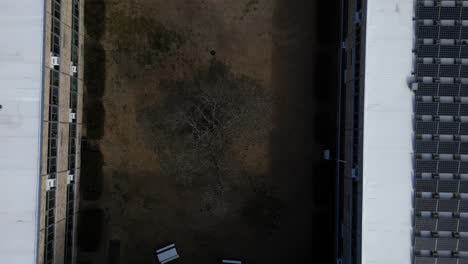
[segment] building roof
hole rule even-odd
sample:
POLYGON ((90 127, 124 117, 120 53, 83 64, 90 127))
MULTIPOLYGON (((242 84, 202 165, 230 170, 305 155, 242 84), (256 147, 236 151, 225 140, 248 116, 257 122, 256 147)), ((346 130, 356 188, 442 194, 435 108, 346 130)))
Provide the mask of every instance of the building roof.
POLYGON ((36 263, 37 250, 39 209, 41 132, 43 73, 44 18, 45 10, 43 1, 31 0, 0 1, 0 103, 1 107, 0 112, 0 216, 0 263, 36 263))
POLYGON ((363 146, 362 227, 362 263, 370 264, 411 263, 412 235, 412 199, 413 195, 412 174, 413 169, 412 160, 413 146, 412 142, 413 126, 413 94, 409 88, 407 82, 412 70, 413 26, 413 1, 367 0, 365 58, 365 80, 363 146))

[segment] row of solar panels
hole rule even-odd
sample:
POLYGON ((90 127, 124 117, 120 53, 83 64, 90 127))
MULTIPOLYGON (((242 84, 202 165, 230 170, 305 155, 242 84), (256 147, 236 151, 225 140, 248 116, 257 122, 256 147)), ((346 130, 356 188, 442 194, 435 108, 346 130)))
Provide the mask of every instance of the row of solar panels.
POLYGON ((445 141, 425 140, 416 140, 415 145, 415 153, 430 153, 451 154, 468 154, 468 142, 450 141, 445 141))
MULTIPOLYGON (((441 212, 464 213, 468 213, 468 200, 458 199, 448 199, 426 198, 415 198, 415 213, 422 212, 441 212)), ((450 231, 456 231, 455 229, 450 231)))
POLYGON ((424 231, 437 232, 441 231, 458 232, 468 232, 468 219, 448 218, 443 218, 421 217, 416 217, 415 220, 414 231, 417 232, 424 231))
POLYGON ((416 102, 416 109, 415 115, 440 115, 461 116, 468 116, 468 104, 454 103, 449 103, 429 102, 416 102))
POLYGON ((468 28, 461 25, 445 26, 447 25, 417 25, 417 34, 418 38, 423 39, 468 39, 468 28))
POLYGON ((427 6, 419 5, 417 11, 417 18, 420 19, 443 20, 468 20, 468 7, 456 6, 458 7, 451 7, 431 6, 427 6))
POLYGON ((414 250, 428 250, 447 251, 445 250, 452 251, 468 251, 468 239, 445 238, 420 237, 416 237, 415 240, 414 250))
POLYGON ((416 134, 430 134, 435 135, 433 134, 452 135, 468 135, 468 123, 455 122, 449 122, 427 121, 421 121, 417 120, 415 126, 416 130, 416 134))
POLYGON ((449 180, 427 179, 416 179, 415 188, 416 192, 426 192, 437 193, 441 192, 458 193, 468 193, 468 181, 460 180, 449 180))
POLYGON ((427 257, 421 257, 417 256, 414 260, 414 264, 468 264, 468 258, 447 258, 439 257, 441 258, 427 257))
POLYGON ((415 90, 415 96, 452 96, 456 97, 459 96, 463 96, 468 97, 468 85, 459 83, 450 84, 436 83, 417 83, 417 90, 415 90))
POLYGON ((468 58, 468 45, 452 45, 430 44, 420 44, 416 46, 415 52, 419 56, 417 57, 426 58, 468 58))
POLYGON ((416 74, 420 77, 433 77, 437 78, 442 77, 467 78, 468 78, 468 65, 456 64, 428 64, 418 63, 416 69, 416 74))
POLYGON ((464 161, 454 160, 426 160, 416 159, 416 172, 427 173, 453 173, 458 174, 462 173, 464 174, 468 173, 468 162, 464 161))

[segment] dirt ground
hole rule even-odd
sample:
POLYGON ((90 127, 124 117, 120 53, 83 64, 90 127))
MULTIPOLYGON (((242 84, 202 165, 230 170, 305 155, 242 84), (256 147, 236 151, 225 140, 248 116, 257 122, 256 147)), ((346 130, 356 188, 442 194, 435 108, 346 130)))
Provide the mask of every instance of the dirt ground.
MULTIPOLYGON (((330 246, 314 247, 313 240, 319 233, 318 229, 329 228, 331 218, 322 211, 331 204, 317 205, 317 201, 330 194, 315 185, 318 178, 334 177, 317 169, 321 146, 316 140, 318 132, 326 140, 334 133, 322 135, 328 129, 318 129, 313 120, 320 111, 321 126, 333 126, 333 98, 327 90, 326 72, 317 77, 317 59, 336 47, 330 42, 327 48, 320 50, 317 30, 317 1, 303 0, 87 0, 85 18, 86 33, 85 54, 85 115, 87 147, 83 152, 80 212, 95 208, 101 209, 103 218, 95 227, 79 225, 79 263, 106 263, 110 259, 120 259, 120 263, 155 263, 153 249, 174 242, 181 257, 176 263, 218 263, 221 257, 239 258, 248 263, 306 263, 316 254, 315 250, 330 246), (84 246, 86 239, 95 239, 96 249, 84 246), (112 240, 112 252, 120 257, 108 256, 108 244, 112 240), (323 120, 325 114, 330 114, 331 118, 323 120), (94 233, 85 235, 83 230, 94 233)), ((323 61, 335 59, 324 56, 323 61)))

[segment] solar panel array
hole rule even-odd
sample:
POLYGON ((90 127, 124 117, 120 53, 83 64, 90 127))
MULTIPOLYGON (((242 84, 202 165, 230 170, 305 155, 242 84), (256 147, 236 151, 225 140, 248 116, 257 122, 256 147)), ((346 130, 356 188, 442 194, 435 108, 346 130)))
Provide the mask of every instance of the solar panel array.
POLYGON ((463 96, 468 97, 468 84, 454 83, 449 84, 437 83, 418 83, 418 88, 415 92, 415 96, 455 96, 453 97, 459 96, 463 96))
POLYGON ((468 109, 468 4, 462 1, 427 1, 417 0, 416 11, 416 45, 414 50, 416 57, 414 68, 415 82, 413 89, 415 93, 414 113, 415 117, 414 130, 416 139, 414 143, 414 170, 416 178, 414 182, 414 235, 413 248, 415 264, 468 264, 468 136, 468 109))
MULTIPOLYGON (((69 107, 72 113, 78 114, 78 92, 79 50, 80 42, 79 44, 80 18, 80 0, 72 0, 72 28, 71 51, 71 62, 73 66, 76 66, 76 72, 71 72, 70 81, 70 90, 69 107)), ((73 263, 73 258, 74 228, 75 220, 74 222, 75 212, 75 188, 74 177, 67 182, 66 223, 64 253, 64 264, 69 264, 73 263)), ((76 170, 78 133, 77 118, 76 116, 69 122, 69 137, 68 160, 68 169, 71 175, 76 175, 76 170)))
MULTIPOLYGON (((56 179, 57 168, 57 164, 59 125, 60 69, 59 64, 50 69, 49 95, 48 138, 48 145, 47 168, 48 179, 56 179)), ((55 227, 56 189, 54 185, 46 194, 45 234, 44 245, 44 258, 43 262, 46 264, 54 263, 55 259, 55 227)), ((51 0, 51 25, 50 52, 55 56, 60 57, 61 53, 60 45, 61 37, 61 0, 51 0)))

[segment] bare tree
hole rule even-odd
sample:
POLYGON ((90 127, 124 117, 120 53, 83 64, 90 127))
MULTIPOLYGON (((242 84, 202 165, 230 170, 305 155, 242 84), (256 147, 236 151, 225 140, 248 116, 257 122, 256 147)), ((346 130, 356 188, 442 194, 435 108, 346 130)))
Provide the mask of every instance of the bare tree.
POLYGON ((161 163, 164 172, 185 179, 189 179, 195 175, 210 175, 215 176, 222 191, 222 178, 230 174, 235 173, 239 166, 229 153, 233 141, 244 131, 249 130, 249 134, 255 134, 255 130, 268 130, 271 116, 271 101, 259 83, 244 76, 237 76, 231 73, 227 67, 218 61, 213 60, 208 68, 195 73, 192 80, 161 81, 159 89, 163 91, 163 96, 157 103, 142 111, 141 122, 153 131, 155 136, 151 141, 161 157, 161 163))

